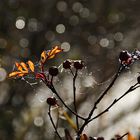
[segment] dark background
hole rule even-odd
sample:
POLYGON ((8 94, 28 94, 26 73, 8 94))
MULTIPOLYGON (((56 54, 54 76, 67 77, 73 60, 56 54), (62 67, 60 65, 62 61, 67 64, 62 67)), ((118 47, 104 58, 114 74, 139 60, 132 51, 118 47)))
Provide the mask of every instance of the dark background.
MULTIPOLYGON (((56 45, 61 45, 65 42, 69 43, 70 49, 60 54, 48 62, 47 66, 55 65, 59 66, 66 58, 75 59, 80 59, 84 60, 87 67, 86 73, 92 73, 92 76, 97 83, 104 83, 114 75, 118 66, 118 55, 121 50, 126 50, 133 51, 135 48, 140 49, 140 1, 138 0, 68 0, 61 1, 57 0, 6 0, 1 0, 0 3, 0 82, 0 140, 27 140, 32 138, 34 140, 45 140, 54 139, 52 135, 53 128, 50 125, 51 132, 48 132, 46 115, 47 117, 47 107, 39 105, 39 109, 43 110, 41 113, 36 111, 37 113, 31 111, 31 99, 36 95, 34 90, 38 90, 42 86, 39 84, 32 87, 24 81, 20 80, 12 80, 6 79, 6 73, 11 72, 15 61, 24 61, 31 60, 36 63, 39 62, 41 51, 50 49, 56 45), (44 117, 38 118, 45 123, 40 126, 34 125, 34 118, 39 115, 44 117), (59 26, 61 27, 60 32, 55 28, 59 26), (63 33, 64 26, 65 28, 63 33)), ((102 85, 101 88, 87 87, 89 88, 83 87, 82 92, 92 92, 97 90, 97 93, 102 90, 102 85)), ((95 131, 94 136, 95 136, 99 133, 95 131)), ((61 79, 66 76, 63 73, 61 79)), ((68 48, 65 43, 64 47, 68 48)), ((103 128, 99 128, 100 132, 103 128)))

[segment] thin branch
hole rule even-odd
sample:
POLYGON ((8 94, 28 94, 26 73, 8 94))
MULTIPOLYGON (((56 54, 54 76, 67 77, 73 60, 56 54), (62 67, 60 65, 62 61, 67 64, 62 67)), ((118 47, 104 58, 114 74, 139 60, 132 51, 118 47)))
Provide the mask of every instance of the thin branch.
POLYGON ((125 96, 129 93, 133 91, 137 88, 140 87, 137 82, 136 84, 132 86, 121 96, 117 99, 116 99, 103 111, 88 121, 88 123, 97 118, 105 113, 109 111, 110 108, 114 105, 125 96), (138 85, 138 86, 137 87, 137 85, 138 85))
POLYGON ((119 140, 120 140, 124 137, 130 133, 128 132, 118 138, 116 139, 119 140))
POLYGON ((55 132, 59 138, 61 140, 63 140, 59 134, 56 127, 52 117, 51 114, 51 106, 49 106, 49 108, 48 115, 52 124, 54 128, 55 132))
MULTIPOLYGON (((76 101, 76 88, 75 83, 77 76, 78 70, 76 70, 76 71, 73 78, 73 90, 74 104, 74 108, 77 115, 77 110, 76 101)), ((76 115, 76 122, 77 128, 79 131, 79 124, 78 117, 76 115)))
POLYGON ((49 87, 53 93, 57 96, 64 106, 73 114, 79 118, 83 120, 85 120, 85 118, 79 115, 66 105, 62 98, 61 98, 55 89, 53 85, 53 84, 50 86, 49 87))
POLYGON ((89 114, 85 121, 81 127, 78 133, 81 134, 84 128, 89 122, 90 119, 97 107, 97 106, 104 97, 108 92, 114 84, 116 80, 119 76, 122 71, 123 71, 124 67, 123 65, 120 65, 117 72, 114 77, 111 83, 110 84, 106 89, 100 96, 96 101, 94 104, 94 105, 89 114))

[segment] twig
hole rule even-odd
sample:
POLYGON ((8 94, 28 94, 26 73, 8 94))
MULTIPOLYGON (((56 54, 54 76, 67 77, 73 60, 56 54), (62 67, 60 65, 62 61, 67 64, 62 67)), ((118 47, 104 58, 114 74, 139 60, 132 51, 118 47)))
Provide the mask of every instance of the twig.
MULTIPOLYGON (((77 76, 78 69, 77 71, 77 68, 73 78, 73 91, 74 103, 74 107, 76 114, 77 112, 76 99, 76 88, 75 83, 77 76)), ((77 128, 79 131, 79 123, 77 115, 76 117, 76 122, 77 128)))
POLYGON ((48 115, 52 124, 54 128, 55 132, 59 138, 61 140, 63 140, 59 134, 56 127, 52 117, 51 114, 51 106, 49 106, 49 108, 48 115))
POLYGON ((79 115, 66 105, 62 98, 61 98, 55 89, 52 83, 50 87, 49 85, 49 87, 53 93, 57 96, 64 106, 73 114, 79 118, 83 120, 85 120, 85 118, 79 115))
POLYGON ((108 87, 106 89, 100 96, 94 104, 94 105, 89 114, 85 121, 81 127, 78 133, 79 133, 79 136, 81 134, 84 128, 89 122, 90 119, 97 107, 97 106, 104 97, 108 92, 114 84, 116 80, 124 68, 124 66, 122 65, 120 65, 117 72, 114 77, 112 81, 108 87))
POLYGON ((103 111, 88 121, 88 123, 97 118, 105 113, 109 111, 110 108, 120 100, 129 93, 136 89, 136 88, 140 87, 137 82, 136 84, 132 86, 121 96, 117 99, 116 99, 103 111), (138 86, 137 87, 137 85, 138 85, 138 86))
POLYGON ((115 140, 120 140, 124 137, 129 134, 128 132, 118 138, 115 140))

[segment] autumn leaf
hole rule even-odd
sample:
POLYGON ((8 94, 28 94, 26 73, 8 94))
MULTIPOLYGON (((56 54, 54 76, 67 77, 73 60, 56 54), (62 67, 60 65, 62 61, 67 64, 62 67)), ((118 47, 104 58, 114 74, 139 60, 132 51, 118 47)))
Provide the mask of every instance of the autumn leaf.
POLYGON ((34 72, 34 66, 33 62, 29 60, 27 63, 27 64, 24 63, 25 62, 17 63, 19 62, 15 62, 15 66, 17 67, 17 71, 15 71, 11 72, 8 76, 10 78, 17 77, 21 77, 27 74, 29 74, 29 70, 30 69, 32 72, 34 72), (29 69, 28 70, 28 67, 29 65, 29 68, 29 69), (28 63, 28 65, 27 67, 27 65, 28 63))
POLYGON ((43 65, 46 61, 46 60, 54 58, 56 55, 57 54, 63 51, 62 50, 62 49, 57 46, 56 46, 50 50, 46 51, 43 51, 41 54, 41 59, 40 60, 43 65))
POLYGON ((27 65, 23 62, 22 62, 19 64, 23 67, 21 68, 24 69, 26 71, 28 71, 27 65))
POLYGON ((34 72, 34 68, 35 70, 33 62, 29 60, 27 63, 28 64, 31 71, 34 72))

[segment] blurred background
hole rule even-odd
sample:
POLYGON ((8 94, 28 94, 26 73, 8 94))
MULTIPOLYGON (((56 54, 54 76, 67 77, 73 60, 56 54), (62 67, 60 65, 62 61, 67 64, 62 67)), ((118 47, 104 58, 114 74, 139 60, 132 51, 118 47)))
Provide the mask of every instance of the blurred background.
MULTIPOLYGON (((62 98, 65 100, 68 105, 72 105, 73 101, 72 86, 72 76, 61 68, 61 63, 66 59, 81 59, 85 61, 86 67, 83 71, 80 72, 77 81, 77 90, 78 110, 81 115, 87 116, 90 109, 93 105, 95 100, 110 82, 117 70, 119 64, 118 57, 120 51, 123 50, 133 51, 135 48, 140 49, 140 1, 138 0, 68 0, 41 0, 37 1, 29 0, 1 0, 0 3, 0 140, 51 140, 58 139, 54 134, 52 126, 48 117, 48 106, 46 103, 46 99, 52 95, 51 91, 41 83, 33 85, 29 84, 23 80, 15 79, 7 79, 7 74, 13 70, 14 62, 31 60, 36 64, 40 59, 40 55, 43 50, 48 50, 57 45, 64 49, 64 52, 56 56, 54 59, 47 62, 46 67, 52 66, 53 65, 60 66, 60 75, 55 78, 55 85, 62 98)), ((130 131, 136 135, 139 135, 140 119, 139 121, 140 113, 139 108, 140 104, 139 95, 140 90, 139 89, 128 95, 111 109, 110 112, 104 115, 88 125, 84 131, 88 136, 104 136, 107 140, 111 138, 116 134, 123 134, 128 131, 130 131)), ((96 113, 100 112, 102 110, 116 97, 123 94, 130 86, 136 82, 136 78, 138 75, 140 64, 136 63, 128 70, 122 74, 104 100, 99 106, 96 113)), ((66 121, 60 117, 58 130, 63 137, 64 135, 64 128, 68 128, 74 138, 74 132, 66 121)), ((57 120, 58 112, 55 107, 52 111, 54 120, 57 120)), ((74 115, 70 117, 74 119, 74 115)))

